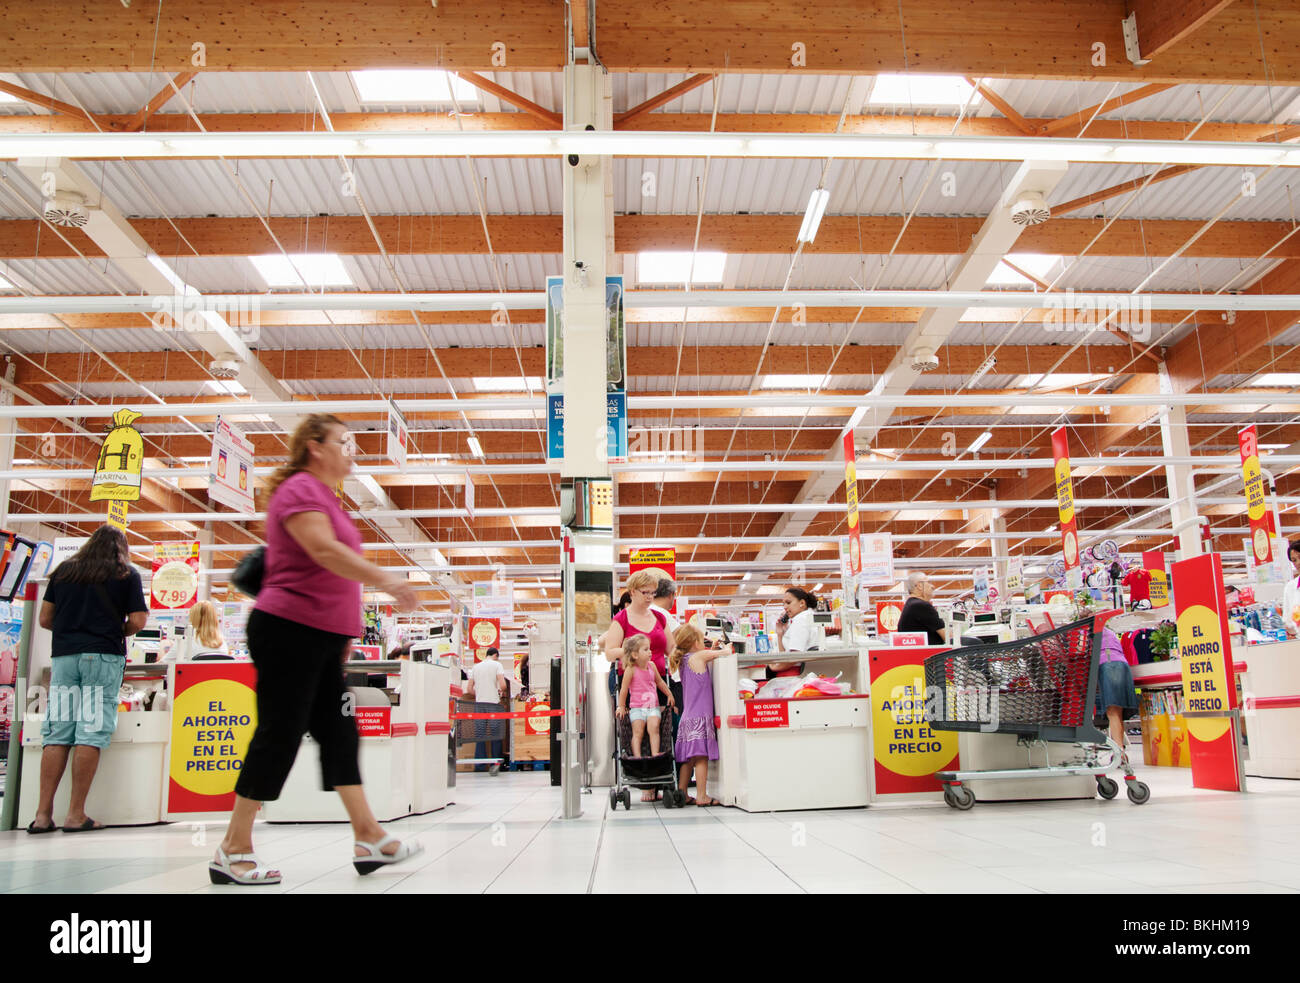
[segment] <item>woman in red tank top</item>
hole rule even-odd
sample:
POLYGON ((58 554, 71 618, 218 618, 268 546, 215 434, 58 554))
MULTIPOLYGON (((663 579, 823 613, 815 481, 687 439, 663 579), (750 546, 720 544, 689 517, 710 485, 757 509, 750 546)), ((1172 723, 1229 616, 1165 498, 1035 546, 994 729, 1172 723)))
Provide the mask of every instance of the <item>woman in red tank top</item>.
MULTIPOLYGON (((651 605, 661 577, 650 570, 641 570, 631 574, 625 585, 631 599, 629 605, 615 616, 603 638, 606 657, 618 667, 622 664, 624 639, 633 635, 642 634, 648 636, 652 660, 663 678, 667 677, 666 660, 669 644, 665 616, 651 605)), ((649 791, 643 793, 642 801, 654 801, 657 793, 649 791)), ((661 696, 661 705, 665 702, 661 696)))

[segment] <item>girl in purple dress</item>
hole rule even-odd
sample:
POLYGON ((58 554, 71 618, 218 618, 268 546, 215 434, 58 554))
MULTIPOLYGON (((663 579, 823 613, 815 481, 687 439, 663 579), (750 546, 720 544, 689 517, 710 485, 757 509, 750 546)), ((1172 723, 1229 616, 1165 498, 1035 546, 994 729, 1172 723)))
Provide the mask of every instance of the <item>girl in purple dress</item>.
POLYGON ((708 762, 719 758, 716 731, 712 681, 709 666, 714 659, 730 653, 730 648, 706 649, 703 635, 697 628, 687 625, 678 629, 674 636, 674 647, 669 661, 670 671, 680 671, 683 695, 683 708, 674 750, 676 761, 680 764, 679 787, 684 794, 688 791, 690 776, 693 769, 699 800, 687 797, 687 804, 710 806, 723 804, 707 794, 708 762))

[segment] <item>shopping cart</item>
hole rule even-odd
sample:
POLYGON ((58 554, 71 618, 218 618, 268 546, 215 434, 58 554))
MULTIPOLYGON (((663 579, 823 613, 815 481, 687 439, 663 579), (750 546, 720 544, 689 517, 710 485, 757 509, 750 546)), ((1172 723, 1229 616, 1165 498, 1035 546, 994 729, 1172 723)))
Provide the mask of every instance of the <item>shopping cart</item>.
POLYGON ((501 757, 491 757, 457 758, 456 764, 487 765, 490 776, 496 776, 506 761, 505 750, 509 720, 500 719, 459 719, 462 714, 498 714, 504 712, 503 705, 476 702, 472 700, 456 700, 456 718, 454 728, 456 746, 471 743, 488 745, 488 753, 491 754, 491 744, 499 741, 503 752, 501 757))
POLYGON ((1136 779, 1125 749, 1092 725, 1103 624, 1120 611, 1108 611, 1026 639, 1001 644, 967 647, 938 653, 925 659, 926 721, 936 730, 1015 734, 1032 757, 1034 744, 1043 746, 1046 763, 1043 767, 974 771, 945 771, 936 773, 948 805, 964 811, 975 804, 975 794, 963 782, 975 779, 1030 779, 1081 776, 1095 776, 1098 793, 1107 800, 1118 795, 1118 784, 1105 774, 1113 768, 1123 771, 1129 799, 1140 806, 1150 798, 1149 786, 1136 779), (1081 751, 1077 762, 1052 766, 1047 755, 1047 743, 1073 744, 1081 751))

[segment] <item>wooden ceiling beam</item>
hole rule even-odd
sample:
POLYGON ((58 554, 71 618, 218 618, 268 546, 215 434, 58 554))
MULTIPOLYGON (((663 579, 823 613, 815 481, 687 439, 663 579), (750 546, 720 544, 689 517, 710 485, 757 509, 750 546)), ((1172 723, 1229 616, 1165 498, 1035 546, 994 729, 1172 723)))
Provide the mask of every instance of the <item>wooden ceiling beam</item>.
POLYGON ((1095 117, 1174 88, 1173 84, 1150 84, 1084 109, 1076 113, 1049 122, 1040 126, 1037 131, 1038 135, 1049 136, 1064 134, 1076 137, 1081 136, 1089 128, 1088 124, 1095 117))
MULTIPOLYGON (((96 118, 81 108, 40 94, 20 86, 0 80, 0 91, 15 97, 29 104, 37 106, 85 122, 91 131, 95 130, 96 118)), ((36 119, 44 121, 46 117, 36 117, 36 119)))
POLYGON ((454 74, 478 88, 519 109, 540 122, 548 129, 561 129, 563 124, 562 114, 545 108, 534 102, 472 71, 459 71, 454 74))
POLYGON ((644 101, 631 109, 614 114, 614 129, 620 129, 633 120, 648 113, 713 80, 717 76, 708 72, 695 75, 644 101))
POLYGON ((122 129, 131 132, 139 131, 160 110, 165 106, 175 94, 198 75, 198 71, 186 71, 178 74, 151 99, 122 129))
POLYGON ((982 81, 967 76, 966 81, 980 93, 984 99, 1000 111, 1024 135, 1035 135, 1038 130, 1016 111, 1010 103, 982 81))
MULTIPOLYGON (((348 255, 376 255, 380 249, 365 219, 353 216, 299 216, 269 218, 270 234, 259 219, 239 217, 211 218, 132 218, 131 225, 161 257, 244 256, 276 251, 274 236, 303 252, 330 252, 348 255)), ((978 218, 917 216, 904 228, 900 216, 825 216, 816 239, 804 252, 826 255, 888 254, 892 248, 901 255, 959 255, 965 252, 982 222, 978 218)), ((489 250, 478 215, 375 216, 374 223, 386 252, 397 255, 485 255, 489 250)), ((735 254, 776 255, 790 253, 801 221, 800 215, 705 215, 700 224, 700 248, 735 254)), ((1276 246, 1275 257, 1300 257, 1300 236, 1283 241, 1292 226, 1284 221, 1225 221, 1217 223, 1182 253, 1188 257, 1235 258, 1259 256, 1276 246)), ((1119 219, 1088 250, 1094 257, 1170 256, 1185 245, 1204 223, 1196 221, 1119 219)), ((67 241, 50 235, 35 219, 0 219, 0 260, 76 258, 78 251, 90 258, 100 258, 103 251, 80 229, 62 230, 67 241)), ((614 217, 616 253, 693 248, 696 231, 695 216, 627 214, 614 217)), ((518 254, 558 254, 562 248, 562 219, 555 215, 491 215, 486 222, 496 248, 518 254)), ((1080 254, 1100 234, 1105 222, 1091 217, 1056 220, 1023 230, 1016 251, 1071 256, 1080 254)), ((1141 179, 1068 202, 1056 208, 1075 210, 1141 185, 1141 179)))
POLYGON ((1234 0, 1126 0, 1127 12, 1135 16, 1140 56, 1144 59, 1155 60, 1170 48, 1189 36, 1230 5, 1234 0))

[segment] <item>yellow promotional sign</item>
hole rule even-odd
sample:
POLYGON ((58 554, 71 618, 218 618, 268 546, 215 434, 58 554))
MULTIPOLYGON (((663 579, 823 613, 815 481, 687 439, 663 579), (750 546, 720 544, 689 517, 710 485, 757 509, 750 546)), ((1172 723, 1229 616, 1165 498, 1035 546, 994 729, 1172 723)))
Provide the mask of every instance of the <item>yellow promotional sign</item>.
MULTIPOLYGON (((1228 690, 1229 684, 1226 661, 1228 657, 1227 646, 1221 630, 1219 613, 1204 605, 1194 604, 1182 611, 1177 618, 1178 650, 1182 668, 1184 707, 1189 712, 1213 712, 1226 713, 1235 705, 1228 690)), ((1215 725, 1228 723, 1226 719, 1213 721, 1215 725)), ((1196 733, 1194 722, 1192 730, 1196 733)))
POLYGON ((1150 570, 1149 595, 1152 608, 1165 607, 1169 605, 1169 595, 1167 574, 1161 570, 1150 570))
POLYGON ((109 505, 107 519, 108 524, 125 532, 128 525, 129 502, 121 500, 112 500, 109 505))
POLYGON ((256 669, 249 663, 212 663, 178 664, 175 669, 175 694, 171 708, 172 721, 168 771, 167 814, 226 813, 234 804, 234 790, 248 746, 256 728, 256 669))
POLYGON ((138 501, 141 493, 143 454, 143 439, 133 424, 143 415, 128 408, 113 413, 113 427, 104 439, 92 484, 90 501, 138 501))
POLYGON ((952 762, 958 751, 958 732, 933 730, 925 719, 926 686, 922 666, 909 664, 887 670, 871 683, 871 695, 876 763, 894 774, 911 777, 932 775, 952 762))

